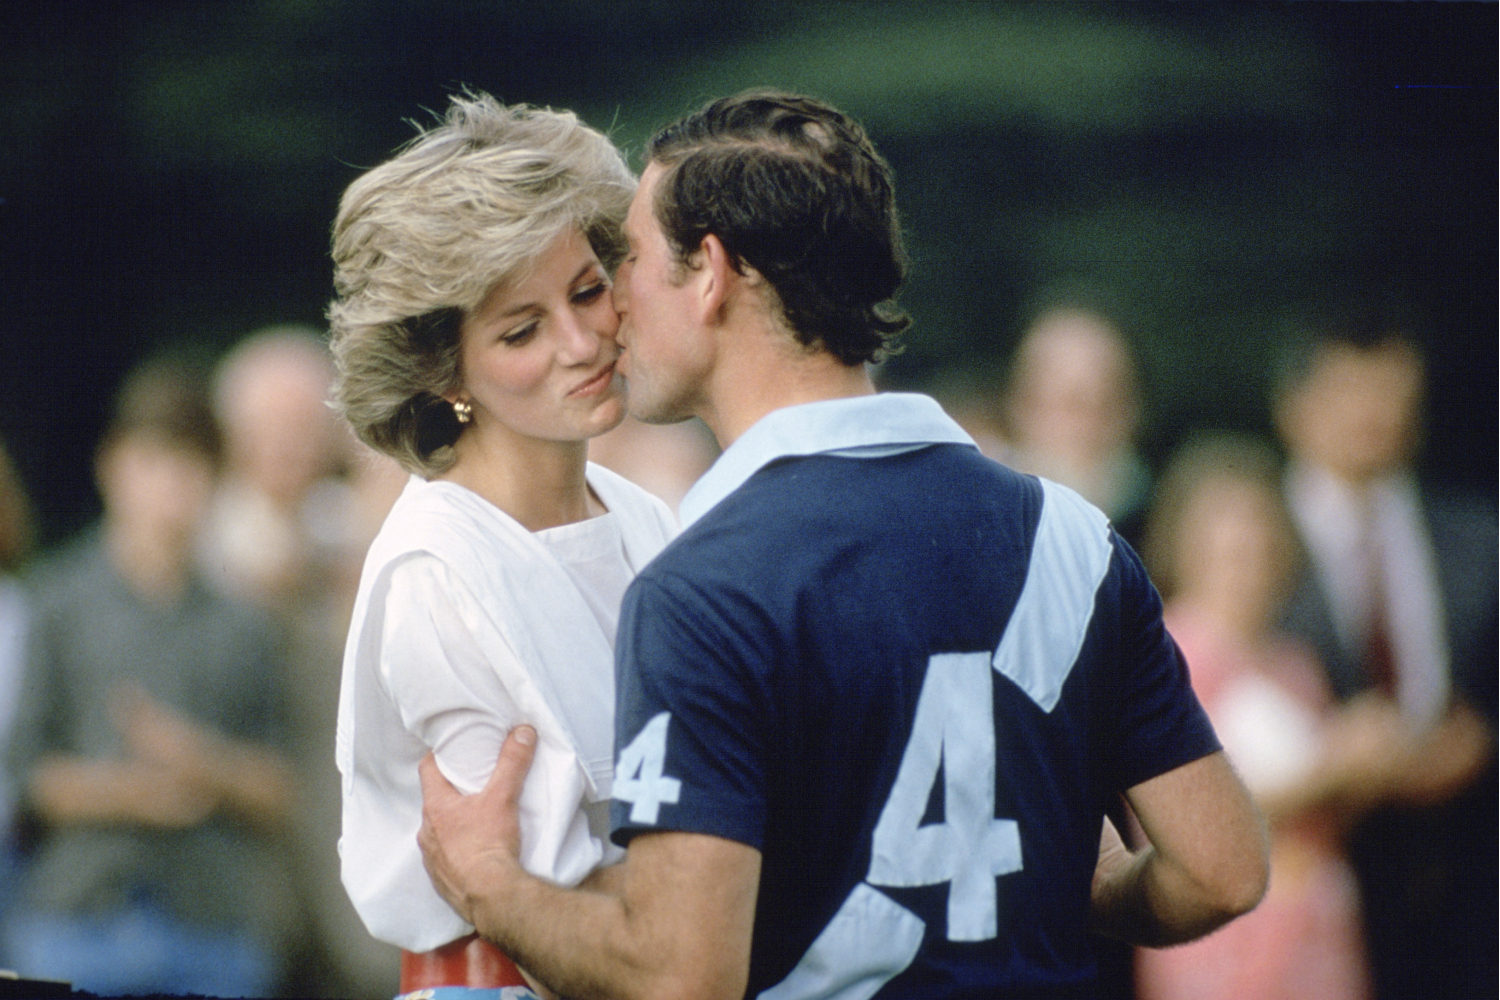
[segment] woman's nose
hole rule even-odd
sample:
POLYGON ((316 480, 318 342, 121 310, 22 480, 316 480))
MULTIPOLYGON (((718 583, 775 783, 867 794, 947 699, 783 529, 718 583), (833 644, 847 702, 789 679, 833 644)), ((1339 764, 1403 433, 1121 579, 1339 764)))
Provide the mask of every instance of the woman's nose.
POLYGON ((567 364, 586 364, 595 360, 600 352, 602 341, 614 338, 618 321, 607 299, 603 309, 590 310, 586 312, 570 311, 562 325, 561 336, 561 355, 567 364))

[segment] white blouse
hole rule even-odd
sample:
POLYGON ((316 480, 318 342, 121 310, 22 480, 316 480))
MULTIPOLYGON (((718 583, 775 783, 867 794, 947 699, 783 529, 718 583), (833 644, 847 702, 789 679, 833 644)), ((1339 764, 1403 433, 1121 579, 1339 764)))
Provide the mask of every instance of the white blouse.
POLYGON ((608 841, 608 807, 613 765, 614 633, 621 598, 630 580, 666 543, 675 529, 667 506, 602 467, 590 465, 588 479, 609 514, 532 534, 488 502, 456 484, 413 479, 392 509, 366 560, 345 657, 338 732, 338 762, 343 777, 344 821, 340 847, 344 885, 373 936, 412 951, 428 951, 473 930, 431 888, 415 839, 422 815, 417 763, 430 747, 444 775, 463 792, 476 792, 486 783, 506 732, 521 721, 537 727, 538 751, 520 800, 523 867, 562 885, 575 885, 597 866, 616 862, 623 853, 608 841))

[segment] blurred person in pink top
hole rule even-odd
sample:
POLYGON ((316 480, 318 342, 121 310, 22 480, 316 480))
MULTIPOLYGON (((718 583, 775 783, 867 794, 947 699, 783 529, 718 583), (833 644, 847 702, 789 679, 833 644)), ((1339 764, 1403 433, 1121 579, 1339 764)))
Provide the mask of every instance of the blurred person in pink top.
POLYGON ((1274 627, 1300 559, 1296 539, 1279 495, 1277 463, 1269 447, 1255 439, 1219 435, 1190 444, 1179 452, 1163 477, 1145 534, 1147 564, 1166 599, 1164 620, 1188 659, 1194 687, 1232 760, 1272 826, 1271 883, 1259 908, 1205 939, 1178 948, 1137 954, 1138 993, 1142 1000, 1261 1000, 1317 997, 1321 1000, 1360 1000, 1370 995, 1356 885, 1340 841, 1343 827, 1367 805, 1371 790, 1381 785, 1387 747, 1399 724, 1388 707, 1375 703, 1336 707, 1311 648, 1274 627))

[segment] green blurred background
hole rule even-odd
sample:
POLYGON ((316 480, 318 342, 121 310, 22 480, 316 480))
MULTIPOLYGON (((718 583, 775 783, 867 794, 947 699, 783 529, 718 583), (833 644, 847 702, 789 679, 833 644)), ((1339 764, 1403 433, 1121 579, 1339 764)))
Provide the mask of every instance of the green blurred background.
POLYGON ((191 342, 210 355, 264 323, 320 321, 330 289, 326 234, 342 187, 390 152, 464 84, 516 101, 572 108, 635 152, 653 127, 712 97, 761 83, 814 92, 862 119, 895 168, 914 271, 903 300, 916 320, 907 349, 881 376, 887 386, 929 386, 954 377, 982 387, 998 379, 1029 308, 1051 288, 1086 287, 1109 301, 1140 353, 1149 405, 1144 450, 1157 460, 1189 429, 1205 426, 1263 429, 1271 331, 1288 306, 1334 291, 1392 290, 1425 310, 1434 389, 1425 466, 1434 476, 1489 492, 1495 488, 1497 315, 1496 6, 1490 3, 1065 3, 592 0, 166 0, 115 2, 10 0, 0 13, 0 244, 0 344, 0 426, 39 505, 47 542, 77 527, 96 512, 88 460, 110 394, 128 365, 159 346, 191 342))

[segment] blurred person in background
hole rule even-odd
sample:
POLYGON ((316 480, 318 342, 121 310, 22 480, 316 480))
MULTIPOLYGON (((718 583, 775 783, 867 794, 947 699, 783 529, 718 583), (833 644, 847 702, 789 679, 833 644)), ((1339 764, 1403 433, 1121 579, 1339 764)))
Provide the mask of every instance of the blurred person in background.
MULTIPOLYGON (((29 599, 18 575, 31 552, 34 536, 34 526, 29 498, 4 445, 0 441, 0 746, 5 745, 14 715, 23 677, 24 647, 29 615, 29 599)), ((0 759, 0 926, 13 895, 18 833, 14 823, 15 816, 16 784, 4 762, 0 759)), ((8 964, 9 958, 0 950, 0 965, 8 964)))
POLYGON ((207 523, 201 557, 208 573, 231 593, 278 610, 305 606, 305 600, 325 594, 346 551, 348 497, 341 476, 349 456, 348 437, 327 404, 335 368, 326 346, 313 328, 287 324, 256 331, 237 344, 221 361, 215 374, 214 406, 225 436, 226 463, 207 523))
POLYGON ((268 996, 278 983, 278 957, 291 904, 287 882, 271 839, 287 819, 293 791, 288 766, 279 749, 284 726, 283 693, 271 626, 261 615, 213 593, 195 572, 195 544, 214 486, 221 445, 204 382, 190 366, 164 359, 147 363, 128 376, 96 455, 96 475, 105 513, 99 523, 36 571, 24 682, 7 758, 39 833, 5 930, 7 953, 23 976, 70 981, 79 989, 105 994, 165 992, 236 996, 268 996))
POLYGON ((999 459, 1015 468, 1071 487, 1104 512, 1126 540, 1136 543, 1150 490, 1150 473, 1133 445, 1140 418, 1137 371, 1128 344, 1113 321, 1090 307, 1065 304, 1044 309, 1029 325, 1013 356, 1001 409, 1007 449, 999 459))
POLYGON ((298 935, 289 963, 289 989, 306 996, 388 995, 397 977, 399 952, 370 938, 339 883, 337 848, 341 791, 330 751, 334 739, 341 655, 363 549, 375 533, 362 531, 351 481, 355 443, 328 405, 335 366, 324 339, 309 327, 291 324, 262 328, 246 336, 223 357, 215 371, 212 401, 224 435, 225 462, 203 533, 198 556, 207 576, 229 595, 260 605, 275 618, 284 641, 290 700, 288 749, 295 763, 296 795, 291 858, 308 933, 298 935))
POLYGON ((636 183, 616 148, 570 113, 501 105, 485 94, 454 97, 446 118, 346 189, 333 229, 336 299, 329 309, 339 411, 366 445, 400 462, 411 476, 369 549, 349 630, 338 719, 337 758, 343 782, 342 881, 372 935, 402 948, 402 992, 449 987, 533 997, 521 972, 439 896, 429 879, 416 840, 422 807, 417 764, 431 751, 445 776, 469 792, 483 788, 510 728, 527 722, 541 735, 537 766, 522 795, 526 868, 564 886, 605 877, 623 852, 607 840, 613 776, 615 627, 625 587, 676 531, 666 503, 587 458, 590 439, 616 427, 626 414, 610 274, 625 252, 620 227, 636 183))
POLYGON ((1494 507, 1417 481, 1412 465, 1420 439, 1425 367, 1413 316, 1379 303, 1313 314, 1301 321, 1287 353, 1274 400, 1274 416, 1290 457, 1284 491, 1301 541, 1311 558, 1288 607, 1284 625, 1316 648, 1336 699, 1385 706, 1401 721, 1400 738, 1390 743, 1388 777, 1373 792, 1385 801, 1352 832, 1348 847, 1363 894, 1367 939, 1378 998, 1495 995, 1497 987, 1493 922, 1497 907, 1495 743, 1497 636, 1497 537, 1494 507))
POLYGON ((1193 685, 1234 763, 1272 827, 1271 882, 1258 909, 1202 940, 1172 949, 1139 951, 1137 995, 1144 1000, 1363 1000, 1369 996, 1357 890, 1340 841, 1346 821, 1366 805, 1365 794, 1386 766, 1380 751, 1397 722, 1379 705, 1337 708, 1312 648, 1275 627, 1298 569, 1299 549, 1280 494, 1278 465, 1271 447, 1254 438, 1219 434, 1181 448, 1161 478, 1145 531, 1144 554, 1153 579, 1165 594, 1164 621, 1189 662, 1193 685))

